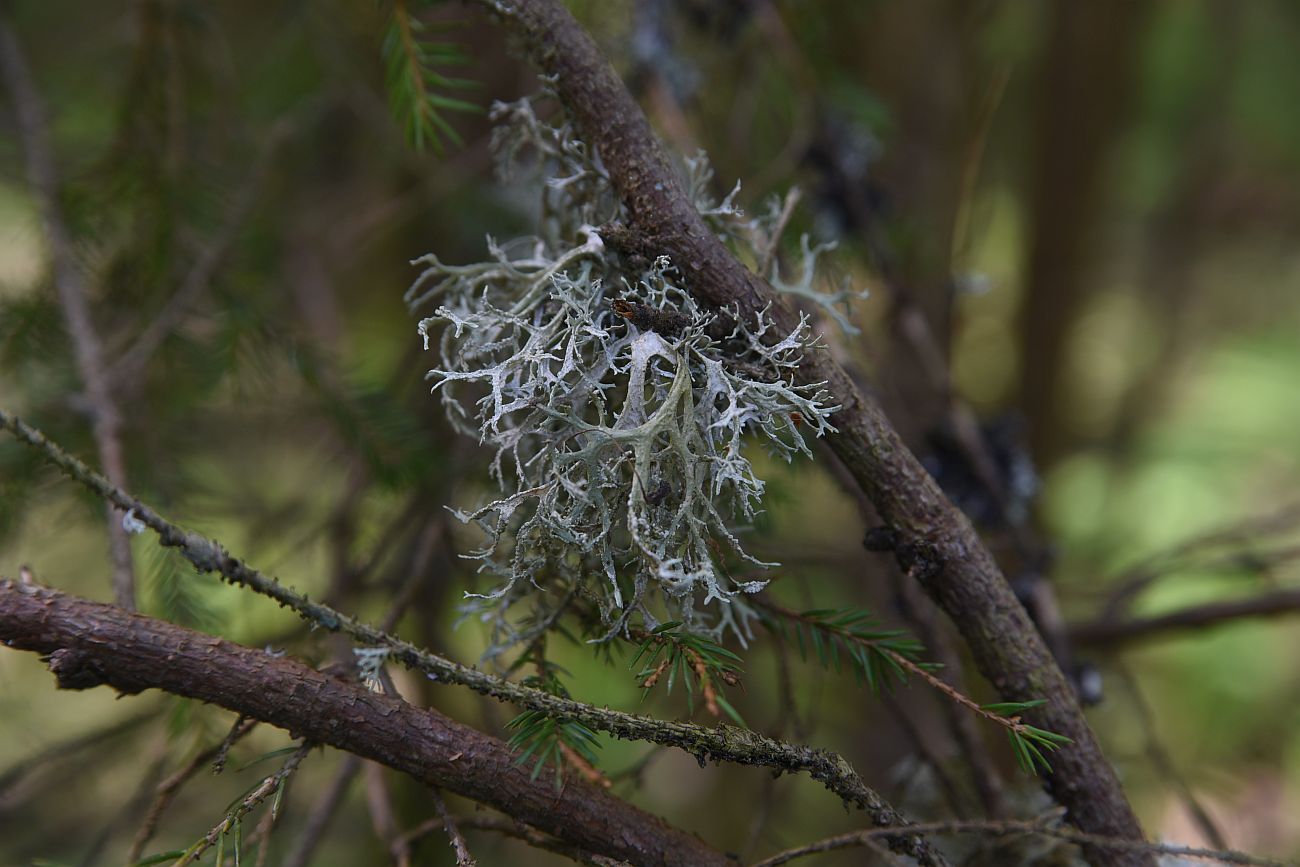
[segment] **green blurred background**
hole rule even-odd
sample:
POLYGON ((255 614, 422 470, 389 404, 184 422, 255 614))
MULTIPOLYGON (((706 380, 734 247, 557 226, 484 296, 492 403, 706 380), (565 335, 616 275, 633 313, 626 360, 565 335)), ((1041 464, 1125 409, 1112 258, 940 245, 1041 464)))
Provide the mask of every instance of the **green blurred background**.
MULTIPOLYGON (((823 277, 873 291, 853 308, 862 336, 829 335, 832 350, 873 387, 913 446, 945 476, 941 430, 945 402, 901 332, 897 289, 927 321, 957 394, 1036 465, 1040 489, 1022 503, 1040 559, 1027 556, 995 520, 988 535, 1012 577, 1046 571, 1068 623, 1097 618, 1114 588, 1138 569, 1156 575, 1126 610, 1139 616, 1296 585, 1300 489, 1300 5, 1291 0, 1126 2, 650 0, 570 4, 624 73, 667 143, 680 153, 709 152, 722 193, 740 178, 744 207, 757 210, 795 184, 805 193, 788 235, 840 240, 823 277), (1239 531, 1213 545, 1164 554, 1225 526, 1239 531)), ((460 594, 482 582, 457 556, 475 541, 442 510, 482 499, 488 479, 474 444, 451 436, 421 377, 428 366, 402 295, 423 252, 457 263, 482 258, 485 234, 504 239, 530 230, 529 194, 494 178, 485 115, 448 115, 464 140, 437 154, 411 149, 389 107, 379 49, 391 8, 370 2, 59 2, 13 2, 8 12, 47 103, 69 222, 92 280, 95 321, 112 358, 129 348, 207 256, 213 273, 148 363, 119 387, 131 490, 298 588, 377 621, 410 575, 421 579, 402 634, 466 662, 478 658, 487 636, 476 622, 453 629, 460 594)), ((1285 615, 1077 651, 1104 676, 1105 699, 1089 713, 1152 837, 1208 843, 1188 807, 1190 791, 1231 846, 1277 857, 1300 856, 1300 629, 1285 615)), ((34 656, 0 653, 0 863, 120 864, 157 781, 225 732, 230 715, 152 694, 116 702, 108 692, 58 693, 34 656)), ((885 701, 846 688, 850 678, 792 659, 797 715, 779 700, 780 660, 766 639, 745 650, 746 690, 732 699, 753 727, 843 751, 871 783, 919 816, 945 816, 932 768, 958 763, 932 696, 915 687, 885 701), (918 734, 933 755, 912 757, 918 734)), ((85 458, 95 452, 8 101, 0 113, 0 401, 85 458)), ((614 790, 748 858, 863 824, 815 784, 663 753, 614 790)), ((757 552, 785 562, 776 591, 793 605, 862 605, 903 626, 883 562, 860 549, 862 522, 822 459, 770 469, 771 497, 757 552)), ((98 599, 110 598, 102 509, 8 439, 0 443, 0 575, 29 564, 43 582, 98 599)), ((134 550, 143 610, 181 623, 325 663, 337 649, 264 600, 216 584, 137 536, 134 550)), ((432 33, 461 45, 475 89, 457 95, 484 105, 535 91, 536 76, 477 7, 416 7, 432 33)), ((432 814, 419 785, 380 774, 354 784, 313 864, 385 864, 367 804, 385 779, 398 825, 411 828, 432 814)), ((238 749, 231 771, 187 786, 147 852, 189 845, 267 765, 236 774, 233 767, 288 742, 282 733, 259 731, 238 749)), ((555 641, 575 698, 672 717, 687 713, 680 695, 641 700, 632 672, 555 641)), ((341 757, 330 752, 305 763, 271 843, 271 864, 288 850, 341 757)), ((406 695, 498 734, 514 711, 395 672, 406 695)), ((999 732, 983 732, 1022 815, 1044 807, 1034 782, 1018 774, 999 732)), ((561 863, 515 843, 480 833, 470 839, 481 863, 561 863)), ((609 742, 601 753, 607 771, 633 767, 647 747, 609 742)), ((417 844, 417 863, 454 863, 441 836, 417 844)))

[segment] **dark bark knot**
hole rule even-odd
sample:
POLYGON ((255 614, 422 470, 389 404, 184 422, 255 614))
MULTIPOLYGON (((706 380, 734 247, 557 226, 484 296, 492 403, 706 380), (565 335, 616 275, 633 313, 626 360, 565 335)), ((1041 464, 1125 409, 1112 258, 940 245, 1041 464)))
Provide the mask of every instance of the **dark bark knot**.
POLYGON ((62 648, 53 652, 45 659, 51 672, 56 678, 59 688, 73 690, 83 690, 93 688, 110 683, 108 675, 97 663, 93 655, 71 648, 62 648))
POLYGON ((888 525, 881 525, 867 530, 863 540, 864 549, 874 552, 893 552, 900 567, 908 576, 924 583, 938 576, 943 571, 944 563, 942 555, 935 544, 923 538, 911 540, 904 540, 898 530, 888 525))

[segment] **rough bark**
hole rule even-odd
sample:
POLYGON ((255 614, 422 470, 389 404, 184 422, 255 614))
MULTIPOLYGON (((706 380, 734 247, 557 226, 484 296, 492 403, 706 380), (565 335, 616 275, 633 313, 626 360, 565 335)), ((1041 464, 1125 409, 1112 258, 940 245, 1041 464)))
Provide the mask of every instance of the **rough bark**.
MULTIPOLYGON (((302 595, 230 554, 215 541, 171 523, 48 440, 41 432, 0 409, 0 426, 9 430, 21 441, 38 449, 67 475, 134 517, 156 533, 162 546, 176 549, 202 573, 215 572, 231 583, 257 592, 288 608, 317 627, 346 635, 361 646, 389 649, 392 659, 443 683, 458 684, 524 709, 539 711, 556 720, 570 720, 623 739, 642 740, 687 751, 703 763, 709 760, 763 766, 784 773, 805 772, 848 803, 866 811, 876 825, 896 829, 910 822, 867 785, 842 756, 832 752, 770 738, 749 729, 724 725, 706 727, 683 721, 667 721, 594 706, 517 683, 446 659, 302 595)), ((889 845, 930 867, 946 863, 921 837, 903 833, 888 836, 889 845)))
MULTIPOLYGON (((1141 840, 1143 834, 1114 773, 1083 716, 1073 690, 968 519, 953 506, 903 443, 876 402, 859 392, 845 371, 824 353, 809 355, 799 373, 803 382, 824 382, 840 409, 830 419, 840 431, 828 442, 883 518, 900 535, 899 557, 961 631, 979 668, 1005 700, 1045 699, 1047 703, 1030 715, 1034 724, 1071 737, 1074 743, 1051 756, 1053 772, 1046 781, 1071 822, 1085 832, 1141 840)), ((695 297, 714 307, 736 303, 744 316, 771 304, 774 317, 786 334, 795 326, 795 316, 765 281, 747 270, 708 228, 694 208, 641 111, 596 45, 558 0, 483 0, 522 38, 535 64, 555 79, 556 90, 583 138, 597 149, 630 215, 629 232, 643 252, 669 255, 695 297)), ((1154 865, 1151 855, 1088 847, 1088 858, 1097 865, 1154 865)))
POLYGON ((86 689, 106 684, 127 695, 153 688, 208 702, 289 731, 296 737, 331 746, 380 763, 432 785, 488 805, 585 850, 640 865, 732 865, 735 861, 699 839, 585 782, 572 778, 557 792, 547 774, 533 781, 506 744, 428 709, 421 708, 283 658, 100 603, 91 602, 47 588, 0 581, 0 641, 11 647, 45 654, 61 688, 86 689))

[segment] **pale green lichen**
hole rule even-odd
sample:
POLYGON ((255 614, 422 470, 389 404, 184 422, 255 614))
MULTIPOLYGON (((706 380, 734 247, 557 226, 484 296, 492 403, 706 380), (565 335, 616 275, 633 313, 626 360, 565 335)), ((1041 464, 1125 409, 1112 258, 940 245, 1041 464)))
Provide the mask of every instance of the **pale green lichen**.
MULTIPOLYGON (((471 555, 496 582, 488 593, 471 597, 470 608, 494 623, 497 650, 532 633, 505 618, 506 608, 532 594, 532 622, 547 617, 542 589, 557 582, 596 602, 608 636, 626 629, 635 616, 649 629, 664 619, 680 620, 693 630, 749 632, 741 594, 762 588, 763 580, 734 580, 726 565, 770 566, 746 554, 739 533, 760 510, 764 487, 745 451, 755 441, 785 460, 810 452, 806 439, 832 431, 822 389, 794 383, 794 372, 813 340, 805 319, 793 333, 777 339, 768 315, 745 321, 737 311, 705 312, 682 287, 675 267, 665 258, 638 265, 607 249, 597 227, 625 217, 602 166, 565 124, 544 124, 526 100, 493 107, 503 177, 530 163, 542 173, 540 235, 499 244, 489 238, 486 262, 451 266, 430 255, 415 261, 425 269, 406 296, 414 311, 438 305, 418 326, 427 348, 436 337, 439 363, 429 374, 454 426, 494 450, 489 470, 502 495, 480 508, 455 515, 482 528, 487 541, 471 555)), ((733 246, 772 241, 777 214, 749 220, 734 204, 736 190, 719 202, 707 194, 711 172, 702 156, 687 162, 688 188, 709 225, 733 246)), ((820 249, 806 245, 800 279, 777 287, 812 298, 813 264, 820 249)))

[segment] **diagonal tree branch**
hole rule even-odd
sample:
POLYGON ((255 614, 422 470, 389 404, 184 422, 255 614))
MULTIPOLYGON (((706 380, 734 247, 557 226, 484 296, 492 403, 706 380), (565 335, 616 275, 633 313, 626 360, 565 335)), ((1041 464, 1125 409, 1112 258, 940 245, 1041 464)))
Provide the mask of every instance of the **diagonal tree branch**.
MULTIPOLYGON (((830 419, 839 430, 828 442, 897 537, 900 561, 955 623, 969 645, 978 668, 1006 701, 1047 700, 1032 716, 1034 724, 1070 737, 1074 743, 1052 755, 1048 783, 1056 799, 1067 808, 1069 820, 1085 832, 1141 840, 1143 834, 1113 771, 1085 719, 1068 682, 972 525, 950 502, 903 443, 876 402, 858 391, 846 372, 825 353, 809 354, 800 370, 801 382, 824 384, 840 408, 830 419)), ((698 300, 715 307, 735 304, 744 316, 769 306, 783 336, 792 331, 796 316, 766 281, 747 270, 708 229, 690 201, 648 123, 611 65, 559 0, 480 0, 522 38, 534 63, 554 79, 555 88, 583 138, 597 150, 630 215, 631 226, 607 239, 612 244, 670 256, 698 300)), ((1089 846, 1086 854, 1097 865, 1154 865, 1154 858, 1145 851, 1122 852, 1089 846)))
MULTIPOLYGON (((59 202, 59 187, 44 109, 18 41, 5 16, 0 16, 0 67, 12 98, 18 133, 26 159, 29 182, 43 222, 53 268, 54 281, 73 348, 79 374, 85 388, 93 423, 93 433, 101 464, 107 477, 118 485, 126 485, 125 461, 121 441, 122 420, 106 371, 102 344, 92 322, 89 298, 90 292, 59 202)), ((110 553, 113 569, 112 584, 117 604, 129 609, 135 609, 134 572, 129 539, 112 507, 106 504, 110 553)))
POLYGON ((545 779, 532 780, 506 744, 441 715, 280 657, 100 603, 91 602, 47 588, 0 581, 0 639, 13 648, 43 653, 62 688, 83 689, 108 685, 127 695, 153 688, 212 703, 287 730, 306 741, 326 744, 383 764, 426 783, 501 809, 537 828, 590 851, 642 865, 734 865, 734 861, 697 838, 597 788, 573 779, 559 792, 545 779))
MULTIPOLYGON (((9 430, 21 441, 37 449, 66 474, 157 533, 163 546, 177 548, 199 571, 220 573, 227 581, 265 595, 316 626, 345 634, 362 645, 387 648, 392 658, 437 680, 466 686, 482 694, 561 720, 571 720, 622 739, 641 740, 686 750, 703 763, 709 759, 771 768, 781 772, 806 772, 846 802, 866 811, 876 825, 898 827, 909 822, 861 779, 845 758, 836 753, 781 741, 745 729, 723 726, 708 728, 686 722, 668 721, 597 707, 517 684, 444 658, 359 621, 324 604, 313 602, 226 552, 218 543, 170 522, 114 485, 18 418, 0 408, 0 427, 9 430)), ((890 845, 917 858, 923 865, 944 864, 944 859, 917 836, 890 836, 890 845)))

